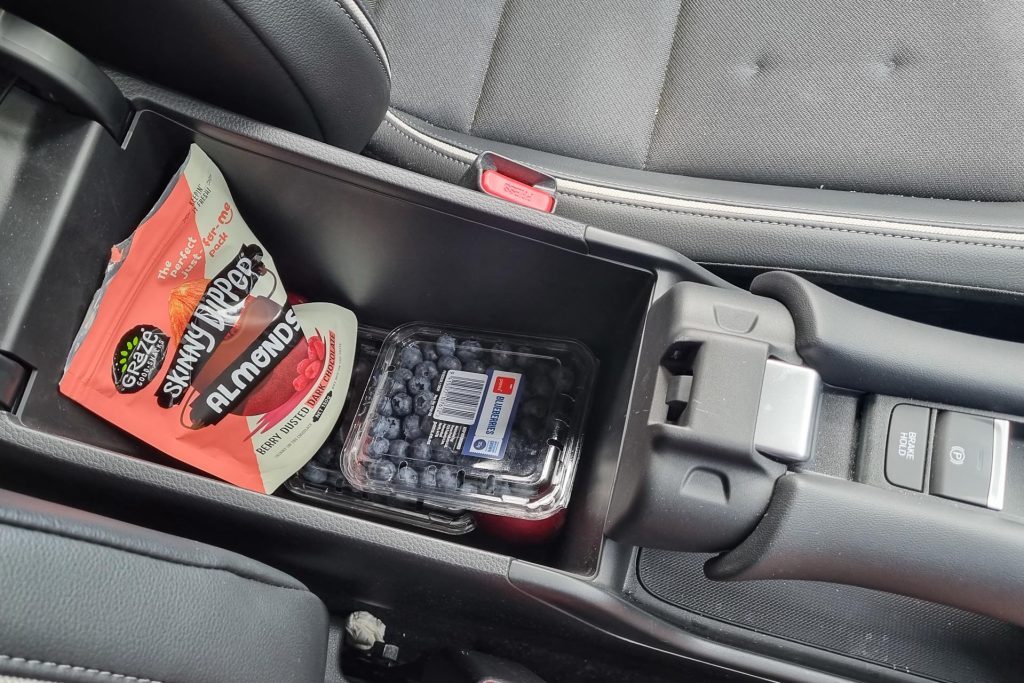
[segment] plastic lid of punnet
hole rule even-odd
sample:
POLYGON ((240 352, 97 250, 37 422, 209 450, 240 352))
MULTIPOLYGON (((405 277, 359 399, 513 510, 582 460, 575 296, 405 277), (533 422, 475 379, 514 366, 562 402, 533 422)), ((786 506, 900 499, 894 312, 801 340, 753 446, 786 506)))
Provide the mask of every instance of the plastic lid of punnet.
POLYGON ((451 507, 528 519, 542 519, 567 506, 582 441, 582 428, 596 371, 596 359, 579 342, 488 333, 416 323, 397 328, 386 339, 343 450, 342 470, 349 483, 357 489, 451 507))

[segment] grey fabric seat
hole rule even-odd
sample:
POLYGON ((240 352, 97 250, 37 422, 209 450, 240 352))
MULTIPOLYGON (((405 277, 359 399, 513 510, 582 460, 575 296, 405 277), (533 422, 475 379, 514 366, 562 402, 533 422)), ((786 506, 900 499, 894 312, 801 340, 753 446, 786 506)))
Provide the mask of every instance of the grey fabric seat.
MULTIPOLYGON (((947 3, 838 2, 703 0, 652 0, 645 2, 547 0, 376 0, 371 11, 390 59, 393 77, 391 103, 394 116, 478 139, 477 148, 494 141, 563 156, 568 160, 582 160, 636 171, 771 184, 956 199, 1012 201, 1024 196, 1024 16, 1011 1, 947 3)), ((412 142, 394 134, 393 121, 384 123, 370 147, 380 158, 409 164, 412 142)))

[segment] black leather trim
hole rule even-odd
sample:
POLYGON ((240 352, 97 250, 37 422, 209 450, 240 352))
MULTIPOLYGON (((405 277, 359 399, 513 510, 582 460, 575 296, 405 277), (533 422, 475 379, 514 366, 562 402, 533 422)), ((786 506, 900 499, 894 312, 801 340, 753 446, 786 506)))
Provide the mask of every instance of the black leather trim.
POLYGON ((139 683, 166 681, 217 681, 223 683, 264 680, 310 683, 322 681, 326 665, 327 613, 322 603, 298 581, 272 568, 228 551, 0 490, 0 593, 4 596, 0 619, 0 674, 42 676, 55 681, 123 681, 139 683))

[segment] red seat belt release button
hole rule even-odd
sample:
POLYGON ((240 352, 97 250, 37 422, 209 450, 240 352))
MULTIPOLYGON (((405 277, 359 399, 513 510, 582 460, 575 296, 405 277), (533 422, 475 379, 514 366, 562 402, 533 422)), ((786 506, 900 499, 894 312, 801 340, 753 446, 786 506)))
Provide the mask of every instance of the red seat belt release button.
POLYGON ((525 206, 547 212, 552 212, 555 202, 553 197, 532 186, 508 177, 494 170, 484 170, 481 176, 481 189, 486 193, 525 206))
POLYGON ((479 190, 489 195, 524 206, 549 213, 555 211, 557 190, 555 178, 518 162, 491 152, 483 152, 476 158, 464 177, 462 184, 479 190))

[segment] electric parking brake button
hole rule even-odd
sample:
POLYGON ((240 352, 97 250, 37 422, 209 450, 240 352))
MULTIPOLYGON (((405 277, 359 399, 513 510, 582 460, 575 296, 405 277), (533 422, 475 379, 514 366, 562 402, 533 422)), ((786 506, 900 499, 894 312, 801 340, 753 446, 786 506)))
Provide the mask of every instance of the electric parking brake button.
POLYGON ((976 505, 1002 509, 1006 466, 1008 423, 1002 420, 956 412, 940 411, 937 416, 932 459, 931 494, 976 505))
POLYGON ((927 450, 930 409, 921 406, 902 404, 895 407, 891 416, 886 450, 885 473, 887 480, 893 485, 917 491, 923 491, 924 476, 927 450))

